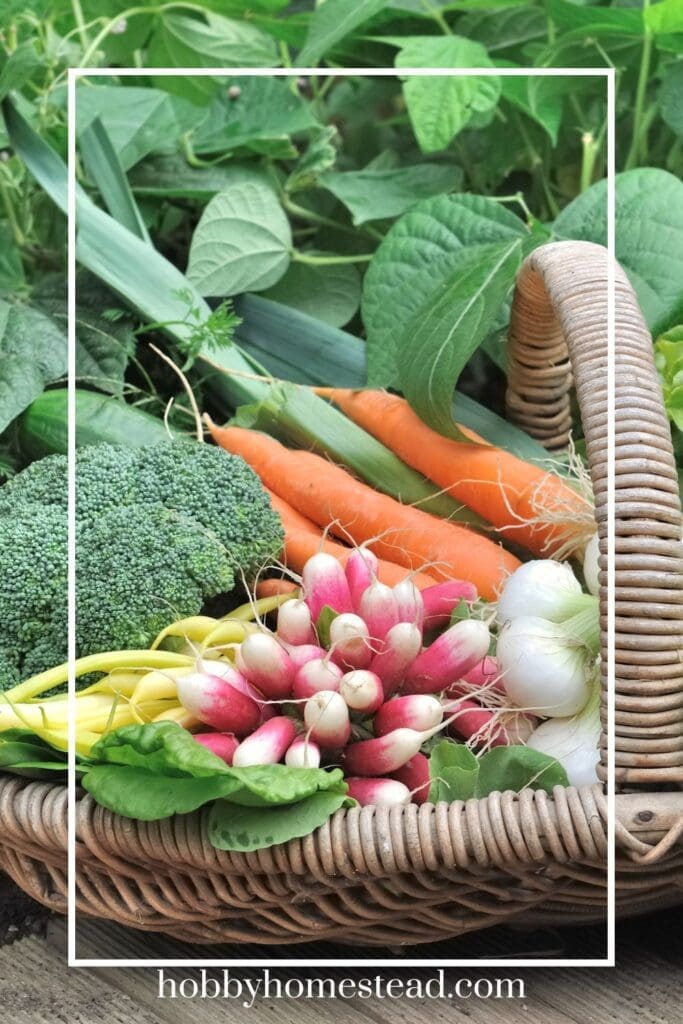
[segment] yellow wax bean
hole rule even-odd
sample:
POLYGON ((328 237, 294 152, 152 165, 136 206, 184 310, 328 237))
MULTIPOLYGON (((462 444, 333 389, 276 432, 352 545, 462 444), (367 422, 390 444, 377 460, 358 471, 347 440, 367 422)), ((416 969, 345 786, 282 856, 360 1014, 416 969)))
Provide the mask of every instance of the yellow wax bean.
POLYGON ((297 597, 299 593, 293 592, 285 594, 275 595, 244 604, 233 610, 227 615, 223 617, 221 621, 235 620, 238 621, 249 621, 267 614, 276 609, 282 604, 297 597))
MULTIPOLYGON (((105 652, 77 659, 75 666, 75 673, 77 677, 93 672, 110 673, 116 669, 146 670, 171 668, 193 663, 193 658, 166 651, 131 650, 127 651, 105 652)), ((13 702, 25 701, 52 688, 66 683, 68 679, 68 664, 64 663, 22 682, 5 693, 13 702)))
POLYGON ((177 706, 163 711, 154 718, 154 722, 165 721, 173 721, 180 725, 184 728, 189 729, 201 724, 201 722, 193 716, 181 706, 177 706))
POLYGON ((156 650, 167 637, 182 637, 188 640, 201 643, 206 635, 214 628, 219 620, 208 616, 195 616, 176 621, 168 626, 159 633, 149 649, 156 650))
POLYGON ((149 672, 140 678, 132 697, 134 705, 146 700, 165 699, 176 698, 177 692, 176 679, 194 671, 194 666, 190 665, 179 668, 149 672))
POLYGON ((202 650, 206 651, 211 648, 241 643, 247 634, 244 623, 228 620, 222 620, 216 624, 215 628, 206 636, 203 643, 202 650))

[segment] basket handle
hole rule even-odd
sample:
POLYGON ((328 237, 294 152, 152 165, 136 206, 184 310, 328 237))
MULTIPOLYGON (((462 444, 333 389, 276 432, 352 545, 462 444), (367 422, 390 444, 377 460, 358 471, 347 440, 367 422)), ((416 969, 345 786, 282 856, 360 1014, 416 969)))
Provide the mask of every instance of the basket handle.
MULTIPOLYGON (((626 274, 618 264, 615 269, 615 327, 616 345, 615 394, 616 496, 615 515, 616 551, 616 782, 623 783, 683 782, 683 546, 681 542, 681 506, 670 432, 654 362, 651 337, 626 274)), ((607 449, 607 249, 596 244, 572 241, 543 244, 526 258, 519 273, 511 311, 507 404, 509 417, 552 450, 567 446, 571 426, 570 391, 573 377, 585 435, 589 469, 593 485, 600 544, 602 651, 606 651, 606 609, 605 600, 607 449)), ((606 662, 603 656, 603 723, 605 711, 606 662)), ((603 779, 606 755, 603 733, 600 770, 603 779)))

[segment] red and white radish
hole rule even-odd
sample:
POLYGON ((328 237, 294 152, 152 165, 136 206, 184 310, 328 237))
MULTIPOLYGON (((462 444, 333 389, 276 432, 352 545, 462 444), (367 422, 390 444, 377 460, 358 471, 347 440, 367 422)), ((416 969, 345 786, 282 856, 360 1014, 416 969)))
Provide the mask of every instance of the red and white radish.
POLYGON ((294 666, 296 672, 304 665, 311 661, 325 658, 327 654, 326 650, 322 647, 316 644, 306 644, 298 646, 286 644, 285 648, 294 666))
POLYGON ((345 573, 351 596, 353 608, 358 613, 362 596, 365 591, 371 584, 376 577, 379 565, 377 557, 372 551, 364 547, 353 550, 347 560, 345 573))
POLYGON ((232 665, 224 661, 204 659, 199 663, 203 672, 219 677, 244 694, 252 698, 259 706, 261 710, 261 720, 266 721, 275 714, 275 710, 268 703, 261 692, 256 688, 232 665))
POLYGON ((393 592, 396 605, 398 622, 411 623, 422 629, 425 611, 423 599, 419 590, 410 578, 406 578, 393 587, 393 592))
POLYGON ((488 628, 481 620, 468 619, 457 622, 418 655, 406 672, 403 687, 404 693, 434 693, 445 689, 480 661, 488 651, 490 636, 488 628))
POLYGON ((407 670, 420 652, 422 644, 422 633, 416 624, 407 622, 399 622, 388 631, 383 647, 373 658, 370 664, 370 670, 376 674, 382 681, 386 699, 395 692, 403 681, 407 670))
POLYGON ((287 652, 271 633, 259 632, 248 635, 239 648, 236 660, 239 668, 251 683, 270 700, 283 700, 290 696, 295 674, 295 667, 287 652))
POLYGON ((385 778, 369 778, 351 777, 345 779, 348 789, 348 796, 353 798, 362 806, 372 805, 379 806, 395 806, 408 804, 411 800, 411 793, 407 786, 395 779, 385 778))
POLYGON ((351 595, 345 573, 340 563, 335 557, 324 552, 319 552, 308 559, 303 569, 302 576, 304 599, 310 610, 312 621, 315 625, 324 606, 328 606, 339 614, 353 611, 351 595))
POLYGON ((223 679, 207 673, 196 672, 180 677, 177 681, 177 693, 180 704, 198 720, 221 732, 232 732, 239 736, 243 736, 258 727, 262 719, 261 708, 254 699, 241 691, 223 679))
POLYGON ((351 728, 347 704, 338 692, 329 690, 319 692, 309 699, 304 707, 304 722, 307 728, 309 738, 325 750, 335 750, 345 747, 349 739, 351 728))
POLYGON ((373 729, 376 736, 382 736, 400 728, 407 728, 422 732, 433 728, 442 722, 444 711, 442 704, 436 697, 428 694, 414 694, 395 698, 384 703, 375 714, 373 722, 373 729))
POLYGON ((378 676, 367 670, 360 669, 346 673, 341 680, 339 690, 341 695, 350 709, 356 711, 371 714, 377 711, 384 702, 384 692, 382 683, 378 676))
POLYGON ((239 739, 232 733, 218 732, 194 733, 193 736, 194 739, 224 761, 228 765, 232 765, 234 753, 239 745, 239 739))
POLYGON ((285 755, 285 764, 290 767, 318 768, 321 761, 321 752, 319 747, 316 743, 304 736, 297 736, 290 745, 285 755))
POLYGON ((477 745, 484 745, 488 747, 503 745, 508 745, 509 740, 504 730, 498 722, 496 713, 482 707, 474 701, 465 699, 446 702, 443 709, 449 718, 448 731, 453 736, 472 741, 477 745))
POLYGON ((392 774, 405 764, 420 751, 421 745, 442 728, 442 723, 431 730, 419 731, 408 728, 400 728, 380 737, 359 741, 349 745, 342 754, 341 760, 345 773, 364 777, 369 776, 380 776, 392 774))
POLYGON ((476 587, 467 581, 451 580, 424 589, 421 593, 424 610, 424 629, 432 629, 441 628, 449 624, 452 612, 458 605, 462 599, 469 603, 475 601, 478 595, 476 587))
POLYGON ((341 680, 344 674, 343 669, 331 661, 329 657, 323 657, 307 662, 297 671, 294 681, 292 693, 293 699, 302 700, 312 697, 320 691, 339 691, 341 680))
POLYGON ((258 765, 275 764, 281 761, 296 735, 296 726, 293 720, 285 716, 276 716, 261 726, 241 742, 234 754, 232 763, 234 767, 246 767, 258 765))
POLYGON ((330 624, 329 631, 331 646, 331 657, 339 665, 347 669, 358 669, 367 668, 373 656, 367 625, 361 617, 354 613, 345 613, 336 617, 330 624))
POLYGON ((389 631, 398 621, 398 613, 394 594, 392 588, 375 579, 362 595, 360 606, 360 615, 366 624, 371 638, 376 641, 383 641, 389 631))
POLYGON ((419 804, 427 802, 431 785, 429 758, 422 753, 418 753, 400 768, 392 773, 392 777, 404 784, 411 793, 412 802, 419 804))
POLYGON ((298 646, 315 643, 316 638, 310 610, 306 602, 300 599, 295 599, 286 602, 279 607, 277 621, 277 635, 284 643, 298 646))

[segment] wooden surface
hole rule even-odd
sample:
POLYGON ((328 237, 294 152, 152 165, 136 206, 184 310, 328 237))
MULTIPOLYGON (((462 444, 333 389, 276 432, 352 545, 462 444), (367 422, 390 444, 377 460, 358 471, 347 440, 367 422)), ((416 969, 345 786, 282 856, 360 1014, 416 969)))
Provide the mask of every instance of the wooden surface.
MULTIPOLYGON (((262 1000, 249 1009, 227 1000, 158 1000, 155 969, 75 969, 67 972, 64 966, 64 921, 52 918, 45 937, 30 936, 0 950, 0 1002, 6 1020, 16 1024, 193 1024, 243 1024, 287 1024, 296 1019, 297 1024, 410 1024, 465 1024, 630 1024, 671 1024, 681 1018, 681 981, 683 977, 683 932, 678 926, 678 916, 668 912, 621 926, 619 969, 513 968, 509 967, 447 970, 447 983, 458 977, 523 977, 527 988, 525 1000, 395 1001, 373 999, 348 1001, 262 1000)), ((180 944, 98 923, 80 922, 80 956, 155 955, 184 956, 191 952, 180 944)), ((586 955, 593 955, 588 928, 572 932, 518 934, 516 952, 547 954, 550 947, 572 949, 584 943, 586 955)), ((275 977, 322 975, 336 977, 403 974, 430 977, 432 968, 383 970, 330 968, 303 970, 272 967, 275 977)), ((479 955, 502 956, 500 937, 493 933, 471 937, 469 944, 479 955)), ((166 968, 166 976, 180 978, 194 975, 192 969, 166 968)), ((233 969, 239 976, 255 978, 258 969, 233 969)), ((514 933, 505 935, 508 955, 514 933)), ((223 956, 236 952, 222 948, 223 956)))

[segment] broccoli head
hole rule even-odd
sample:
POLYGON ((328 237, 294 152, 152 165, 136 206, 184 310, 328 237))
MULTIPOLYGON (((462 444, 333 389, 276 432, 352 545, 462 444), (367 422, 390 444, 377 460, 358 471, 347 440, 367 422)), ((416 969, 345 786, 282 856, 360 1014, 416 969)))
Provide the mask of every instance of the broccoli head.
MULTIPOLYGON (((214 447, 186 442, 161 443, 134 449, 103 443, 78 449, 76 463, 77 613, 77 652, 79 656, 105 650, 147 646, 161 628, 177 618, 197 614, 207 600, 232 590, 237 580, 254 578, 259 568, 282 549, 282 525, 257 477, 243 460, 214 447)), ((0 588, 0 688, 66 659, 67 459, 53 455, 34 463, 0 489, 0 562, 3 566, 0 588)))
POLYGON ((66 604, 67 578, 67 520, 65 512, 57 506, 44 505, 18 500, 13 505, 11 514, 0 514, 0 674, 0 691, 25 678, 65 659, 67 619, 66 604))

